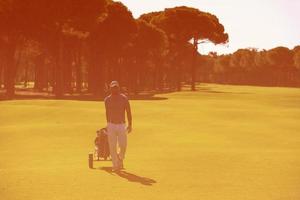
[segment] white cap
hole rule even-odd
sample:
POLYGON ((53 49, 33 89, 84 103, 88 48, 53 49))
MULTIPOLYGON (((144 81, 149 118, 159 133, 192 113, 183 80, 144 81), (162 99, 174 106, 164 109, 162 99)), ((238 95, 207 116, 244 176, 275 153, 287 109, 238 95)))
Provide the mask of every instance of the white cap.
POLYGON ((117 87, 119 87, 119 83, 116 81, 112 81, 110 84, 110 88, 117 87))

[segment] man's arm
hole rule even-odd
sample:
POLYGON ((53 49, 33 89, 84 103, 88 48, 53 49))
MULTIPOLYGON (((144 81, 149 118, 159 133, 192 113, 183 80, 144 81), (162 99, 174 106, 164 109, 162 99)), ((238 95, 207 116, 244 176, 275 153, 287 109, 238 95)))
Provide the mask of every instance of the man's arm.
POLYGON ((132 129, 132 117, 130 104, 128 100, 127 100, 125 109, 127 114, 128 126, 128 133, 130 133, 132 129))
POLYGON ((109 122, 109 118, 108 109, 106 98, 104 101, 106 113, 106 118, 107 124, 109 122))

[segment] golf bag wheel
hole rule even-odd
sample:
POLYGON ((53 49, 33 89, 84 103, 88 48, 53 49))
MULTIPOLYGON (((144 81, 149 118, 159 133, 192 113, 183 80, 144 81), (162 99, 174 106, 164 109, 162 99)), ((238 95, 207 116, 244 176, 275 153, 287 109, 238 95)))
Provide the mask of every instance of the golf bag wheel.
POLYGON ((88 156, 88 160, 89 168, 92 169, 93 169, 93 153, 89 153, 88 156))

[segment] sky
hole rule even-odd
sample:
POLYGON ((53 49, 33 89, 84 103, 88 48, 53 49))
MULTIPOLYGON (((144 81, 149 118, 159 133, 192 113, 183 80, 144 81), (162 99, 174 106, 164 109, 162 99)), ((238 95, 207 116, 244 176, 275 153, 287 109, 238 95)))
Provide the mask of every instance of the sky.
POLYGON ((292 49, 295 45, 300 45, 300 0, 216 0, 119 0, 126 5, 133 14, 135 18, 138 18, 141 14, 156 11, 164 10, 164 8, 169 8, 183 5, 197 8, 202 11, 208 12, 216 15, 224 26, 226 31, 229 35, 229 43, 225 45, 214 45, 210 43, 198 45, 200 53, 205 54, 212 51, 222 54, 232 53, 233 52, 240 48, 247 48, 270 49, 279 46, 285 46, 292 49))

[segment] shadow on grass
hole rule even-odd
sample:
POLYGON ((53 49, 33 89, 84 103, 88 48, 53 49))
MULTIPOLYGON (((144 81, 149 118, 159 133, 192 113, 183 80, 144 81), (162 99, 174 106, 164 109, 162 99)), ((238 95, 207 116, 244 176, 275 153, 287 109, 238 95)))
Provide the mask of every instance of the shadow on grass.
POLYGON ((214 88, 208 87, 200 87, 195 90, 201 92, 205 93, 209 93, 220 94, 250 94, 252 93, 244 92, 233 92, 219 91, 212 89, 214 88))
MULTIPOLYGON (((57 98, 54 94, 45 92, 36 92, 32 90, 23 90, 17 89, 13 98, 7 98, 5 95, 4 91, 0 91, 0 100, 52 100, 65 100, 86 101, 103 101, 106 95, 104 96, 96 96, 88 93, 84 93, 80 94, 79 93, 69 94, 65 94, 64 96, 57 98)), ((160 93, 150 92, 148 93, 144 93, 136 95, 132 94, 128 95, 130 100, 166 100, 169 98, 156 96, 156 95, 160 93)))
MULTIPOLYGON (((0 101, 9 100, 64 100, 83 101, 103 101, 104 99, 104 97, 95 97, 91 95, 68 95, 58 98, 52 95, 20 95, 16 94, 13 98, 7 98, 3 95, 2 97, 0 94, 0 101)), ((137 95, 135 96, 129 96, 129 99, 132 100, 166 100, 169 98, 164 97, 160 97, 148 95, 137 95)))
POLYGON ((104 171, 112 175, 116 175, 129 181, 130 182, 140 183, 140 184, 148 186, 152 186, 156 181, 150 178, 139 176, 128 172, 123 170, 117 172, 113 172, 112 169, 112 167, 100 167, 102 168, 97 168, 104 171))
MULTIPOLYGON (((52 93, 44 91, 42 92, 38 92, 33 89, 24 89, 16 88, 15 94, 13 98, 6 98, 4 91, 0 89, 0 101, 7 100, 60 100, 64 100, 87 101, 103 101, 106 95, 100 96, 96 96, 89 93, 71 93, 73 94, 68 93, 63 96, 58 98, 52 93)), ((167 89, 163 91, 157 91, 155 90, 142 92, 136 95, 131 93, 132 94, 127 94, 130 100, 168 100, 168 97, 160 97, 155 95, 166 94, 176 92, 176 89, 167 89)), ((252 94, 245 92, 239 92, 219 91, 212 87, 205 85, 198 85, 196 88, 196 92, 206 93, 219 94, 252 94)), ((189 87, 183 85, 182 91, 190 91, 189 87)))

